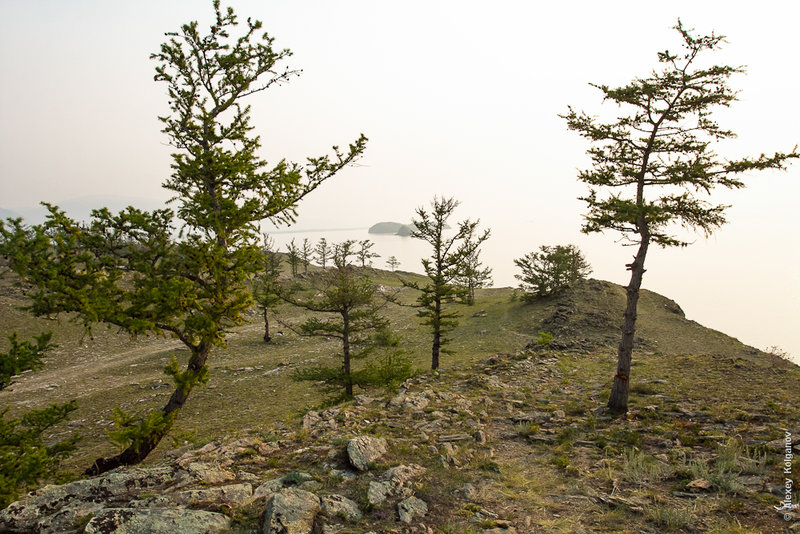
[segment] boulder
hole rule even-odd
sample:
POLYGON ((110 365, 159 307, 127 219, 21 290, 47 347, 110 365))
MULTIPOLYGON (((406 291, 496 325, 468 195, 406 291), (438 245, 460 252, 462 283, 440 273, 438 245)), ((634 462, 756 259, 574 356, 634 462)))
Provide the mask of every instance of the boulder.
POLYGON ((388 452, 388 445, 386 439, 367 436, 360 436, 350 440, 347 446, 347 451, 350 463, 360 471, 367 471, 369 463, 376 460, 388 452))
POLYGON ((320 499, 312 493, 294 488, 289 488, 281 491, 273 496, 267 503, 264 519, 263 534, 311 534, 314 526, 314 521, 321 508, 320 499))
POLYGON ((108 533, 125 534, 170 534, 179 532, 183 534, 211 534, 229 532, 231 528, 230 519, 222 514, 200 510, 178 509, 141 509, 110 508, 103 510, 87 523, 84 534, 104 534, 108 533))
POLYGON ((401 522, 408 524, 412 522, 415 517, 426 515, 428 511, 427 503, 416 497, 412 496, 406 499, 405 499, 398 504, 398 511, 401 522))
POLYGON ((334 494, 321 497, 321 505, 323 510, 329 517, 338 516, 346 519, 350 521, 359 521, 362 517, 362 513, 355 502, 343 496, 334 494))

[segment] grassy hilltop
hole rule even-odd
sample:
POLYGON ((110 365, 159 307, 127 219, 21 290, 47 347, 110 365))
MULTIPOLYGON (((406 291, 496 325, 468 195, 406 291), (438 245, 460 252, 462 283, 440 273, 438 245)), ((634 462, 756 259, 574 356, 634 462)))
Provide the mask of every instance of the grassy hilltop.
MULTIPOLYGON (((649 291, 642 292, 631 383, 631 410, 626 419, 614 419, 595 413, 606 401, 615 364, 619 325, 625 297, 623 287, 590 279, 551 298, 524 305, 510 288, 478 290, 476 306, 461 306, 461 323, 452 334, 454 355, 443 355, 443 367, 437 374, 426 372, 408 381, 398 393, 374 389, 338 410, 333 425, 316 428, 300 423, 307 410, 326 408, 319 387, 289 379, 292 369, 314 362, 335 363, 337 341, 301 337, 273 322, 273 331, 282 331, 271 345, 261 342, 263 325, 256 314, 231 334, 228 347, 211 355, 209 384, 193 392, 169 436, 146 462, 154 465, 210 442, 223 443, 247 436, 279 444, 269 456, 243 455, 240 466, 264 479, 302 469, 359 502, 364 490, 360 482, 335 481, 326 473, 346 439, 364 433, 388 438, 391 453, 373 467, 376 473, 399 463, 417 463, 428 468, 415 493, 428 503, 429 513, 415 526, 400 525, 391 513, 368 509, 358 525, 342 522, 342 533, 383 532, 780 532, 792 526, 775 510, 784 480, 782 443, 786 431, 800 431, 799 367, 686 319, 677 303, 649 291), (538 330, 554 334, 551 344, 536 344, 538 330)), ((173 339, 145 337, 134 340, 109 328, 95 327, 91 337, 65 318, 37 319, 18 309, 25 297, 6 281, 0 288, 0 331, 18 330, 23 338, 50 329, 59 347, 47 355, 43 369, 18 378, 0 397, 15 413, 77 398, 79 407, 61 433, 78 432, 85 437, 66 467, 79 472, 98 456, 113 452, 105 437, 115 406, 140 412, 161 406, 172 389, 161 369, 174 353, 182 363, 188 355, 173 339)), ((392 306, 386 310, 405 350, 420 370, 429 367, 430 339, 411 307, 392 306)), ((375 283, 393 287, 418 275, 370 270, 375 283)), ((242 533, 258 530, 259 513, 242 509, 235 518, 242 533)), ((276 310, 278 319, 297 324, 304 313, 287 305, 276 310)), ((401 289, 401 302, 413 302, 411 290, 401 289)))

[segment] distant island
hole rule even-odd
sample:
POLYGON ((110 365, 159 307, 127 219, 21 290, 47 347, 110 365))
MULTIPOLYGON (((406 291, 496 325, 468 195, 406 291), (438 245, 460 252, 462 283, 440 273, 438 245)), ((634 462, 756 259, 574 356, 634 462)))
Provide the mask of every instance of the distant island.
POLYGON ((406 236, 410 236, 415 227, 413 225, 394 222, 379 222, 369 228, 368 233, 375 234, 406 236))

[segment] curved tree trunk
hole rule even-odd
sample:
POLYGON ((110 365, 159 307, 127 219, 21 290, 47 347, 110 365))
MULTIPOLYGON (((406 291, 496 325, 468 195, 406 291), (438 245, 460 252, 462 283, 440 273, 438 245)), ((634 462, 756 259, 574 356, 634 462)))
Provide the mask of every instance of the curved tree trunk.
POLYGON ((621 414, 626 413, 628 408, 629 381, 636 322, 639 293, 644 273, 644 263, 649 243, 649 235, 644 228, 639 250, 632 263, 627 266, 631 273, 631 280, 626 289, 627 297, 626 307, 622 329, 622 337, 618 349, 618 360, 617 369, 607 407, 611 412, 621 414))
MULTIPOLYGON (((165 416, 167 424, 162 428, 146 437, 137 447, 130 446, 119 454, 108 458, 98 458, 83 474, 92 476, 101 474, 121 466, 135 465, 141 462, 154 450, 161 440, 170 431, 173 421, 174 415, 182 408, 193 388, 189 387, 185 390, 178 386, 167 403, 161 410, 165 416)), ((209 353, 209 348, 205 348, 202 352, 191 357, 187 370, 198 378, 202 372, 209 353)))

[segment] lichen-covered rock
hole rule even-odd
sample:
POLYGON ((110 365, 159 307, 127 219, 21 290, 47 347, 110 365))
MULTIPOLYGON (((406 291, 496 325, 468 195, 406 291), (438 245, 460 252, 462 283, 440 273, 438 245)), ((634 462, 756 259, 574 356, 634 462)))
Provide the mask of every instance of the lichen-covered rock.
POLYGON ((388 497, 393 496, 407 497, 411 495, 411 491, 408 487, 408 482, 419 476, 425 471, 424 467, 413 464, 407 466, 405 465, 397 466, 384 472, 379 481, 371 481, 368 486, 367 499, 371 505, 376 506, 384 502, 388 497))
POLYGON ((359 521, 362 517, 362 513, 355 502, 343 496, 334 494, 322 497, 321 502, 323 511, 330 517, 338 516, 351 521, 359 521))
POLYGON ((21 532, 69 532, 76 531, 74 525, 91 514, 96 514, 104 508, 126 503, 135 499, 144 491, 160 490, 179 481, 184 475, 169 466, 155 468, 134 468, 107 473, 101 476, 60 485, 47 485, 30 494, 27 498, 13 503, 0 513, 0 531, 21 532))
POLYGON ((319 485, 311 474, 302 472, 293 472, 276 479, 272 479, 258 486, 253 493, 253 499, 265 498, 269 499, 277 493, 286 488, 293 487, 309 491, 313 491, 319 485))
POLYGON ((124 534, 212 534, 229 532, 231 527, 230 519, 222 514, 200 510, 178 509, 143 509, 109 508, 102 511, 87 523, 84 534, 105 534, 109 533, 124 534))
POLYGON ((171 495, 171 499, 177 504, 182 505, 193 505, 222 502, 238 505, 246 504, 253 499, 253 489, 250 483, 243 483, 209 488, 181 491, 171 495))
POLYGON ((359 436, 350 440, 347 447, 347 451, 350 463, 360 471, 367 471, 369 462, 373 462, 388 452, 388 445, 386 439, 369 436, 359 436))
POLYGON ((412 496, 405 499, 398 504, 398 511, 400 520, 404 523, 410 524, 415 517, 424 516, 428 511, 427 503, 416 497, 412 496))
POLYGON ((264 519, 263 534, 311 534, 314 525, 314 521, 321 508, 320 499, 312 493, 294 488, 289 488, 281 491, 273 496, 267 503, 264 519))

